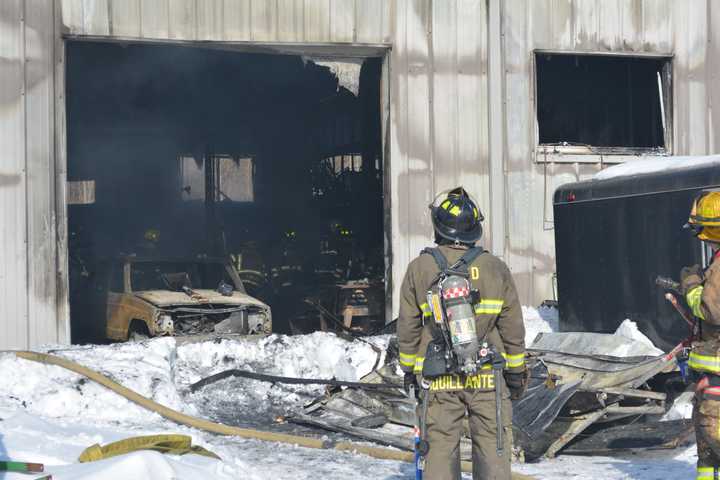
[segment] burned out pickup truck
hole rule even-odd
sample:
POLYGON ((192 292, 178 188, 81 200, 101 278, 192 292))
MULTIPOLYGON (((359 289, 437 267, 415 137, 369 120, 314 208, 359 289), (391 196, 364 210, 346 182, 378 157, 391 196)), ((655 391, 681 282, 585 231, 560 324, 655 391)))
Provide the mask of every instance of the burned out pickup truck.
POLYGON ((202 256, 191 258, 168 259, 144 258, 133 255, 105 261, 98 278, 105 286, 103 294, 95 299, 96 308, 105 318, 105 334, 108 339, 123 341, 136 336, 227 334, 257 334, 270 333, 272 329, 272 317, 270 307, 259 300, 248 295, 234 267, 225 259, 202 256))

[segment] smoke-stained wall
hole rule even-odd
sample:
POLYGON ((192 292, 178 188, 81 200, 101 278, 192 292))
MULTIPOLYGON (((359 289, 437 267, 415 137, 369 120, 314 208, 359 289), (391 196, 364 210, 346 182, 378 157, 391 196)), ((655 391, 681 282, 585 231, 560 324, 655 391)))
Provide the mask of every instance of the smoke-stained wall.
POLYGON ((5 154, 0 167, 0 204, 3 248, 2 264, 9 267, 0 276, 0 313, 13 320, 5 325, 4 340, 8 346, 23 346, 53 339, 66 341, 63 281, 63 201, 55 207, 52 184, 64 189, 64 118, 61 110, 63 99, 61 33, 79 37, 130 38, 166 41, 226 41, 247 48, 252 42, 327 45, 329 51, 348 55, 356 48, 381 45, 389 48, 389 110, 384 137, 390 156, 390 203, 392 210, 392 283, 396 292, 409 259, 432 239, 426 207, 434 193, 460 182, 476 193, 485 211, 493 211, 486 224, 487 246, 507 260, 516 278, 523 303, 532 304, 551 296, 554 250, 550 196, 559 184, 588 178, 613 159, 554 156, 548 163, 537 157, 534 111, 533 51, 538 48, 603 53, 648 53, 673 55, 674 154, 712 154, 720 143, 717 66, 720 43, 720 9, 710 0, 519 0, 514 2, 463 0, 297 0, 190 1, 104 0, 46 2, 39 0, 10 0, 0 3, 1 77, 4 86, 0 116, 0 133, 5 154), (57 233, 60 250, 46 242, 57 233), (29 331, 53 332, 48 336, 27 335, 29 331), (34 192, 49 192, 50 196, 37 198, 34 192), (56 285, 54 272, 61 272, 56 285))

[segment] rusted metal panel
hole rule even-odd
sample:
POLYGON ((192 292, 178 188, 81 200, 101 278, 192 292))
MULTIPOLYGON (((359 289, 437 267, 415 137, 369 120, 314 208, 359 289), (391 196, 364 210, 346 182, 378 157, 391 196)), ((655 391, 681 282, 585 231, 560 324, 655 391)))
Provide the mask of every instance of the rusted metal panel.
POLYGON ((0 144, 4 152, 0 164, 0 217, 2 224, 0 231, 0 297, 0 342, 4 348, 26 348, 28 340, 28 328, 27 249, 27 205, 25 143, 26 110, 25 97, 25 62, 26 54, 24 15, 24 2, 18 0, 0 1, 0 81, 3 86, 0 96, 0 144))

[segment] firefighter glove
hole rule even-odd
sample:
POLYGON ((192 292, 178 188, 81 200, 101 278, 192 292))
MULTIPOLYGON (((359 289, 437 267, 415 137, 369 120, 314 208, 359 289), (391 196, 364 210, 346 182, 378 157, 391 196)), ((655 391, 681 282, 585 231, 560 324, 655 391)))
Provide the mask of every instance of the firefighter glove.
POLYGON ((686 294, 692 290, 696 287, 702 285, 704 278, 703 272, 701 267, 697 264, 689 267, 684 267, 681 271, 680 275, 681 279, 681 289, 683 294, 686 294))
POLYGON ((505 381, 510 393, 511 400, 516 400, 522 397, 527 389, 529 378, 529 372, 527 369, 522 372, 512 372, 506 371, 504 374, 505 381))
POLYGON ((417 396, 418 390, 418 383, 417 378, 415 374, 411 372, 407 372, 404 374, 403 385, 406 394, 410 395, 410 388, 413 387, 417 396))

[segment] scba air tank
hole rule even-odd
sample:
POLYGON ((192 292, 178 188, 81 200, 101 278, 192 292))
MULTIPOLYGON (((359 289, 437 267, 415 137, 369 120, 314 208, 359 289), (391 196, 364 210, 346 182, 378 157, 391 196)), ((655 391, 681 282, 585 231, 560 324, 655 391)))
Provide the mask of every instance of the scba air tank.
POLYGON ((471 375, 477 371, 477 360, 479 348, 479 341, 477 337, 475 318, 471 297, 470 285, 467 279, 456 275, 450 275, 440 285, 444 308, 448 324, 453 350, 457 356, 459 369, 466 374, 471 375))

